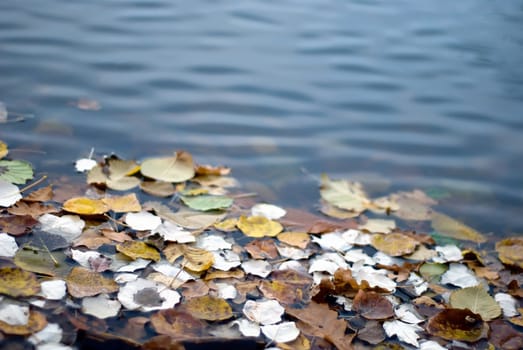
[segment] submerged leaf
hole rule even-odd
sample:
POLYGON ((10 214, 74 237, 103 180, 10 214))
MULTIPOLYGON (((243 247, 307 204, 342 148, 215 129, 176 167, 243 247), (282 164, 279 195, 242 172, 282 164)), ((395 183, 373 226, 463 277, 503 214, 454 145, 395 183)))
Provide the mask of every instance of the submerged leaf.
POLYGON ((0 269, 0 294, 4 294, 13 297, 26 297, 36 295, 40 290, 40 285, 35 274, 21 269, 17 267, 5 267, 0 269))
POLYGON ((499 258, 504 264, 509 265, 516 266, 523 269, 523 238, 519 237, 510 237, 502 240, 496 243, 496 251, 498 252, 499 258))
POLYGON ((389 234, 376 234, 372 236, 372 244, 376 249, 381 251, 391 256, 402 256, 414 252, 419 242, 411 237, 400 233, 393 233, 389 234))
POLYGON ((174 156, 170 157, 152 158, 144 160, 141 166, 141 171, 144 176, 163 181, 176 183, 185 181, 193 178, 195 174, 192 156, 186 152, 182 151, 180 152, 176 152, 174 156))
POLYGON ((432 226, 434 230, 443 235, 454 238, 454 239, 472 241, 478 243, 482 243, 486 241, 486 238, 482 234, 470 227, 444 214, 436 212, 433 212, 431 217, 432 219, 432 226))
POLYGON ((238 228, 246 235, 250 237, 258 238, 267 236, 269 237, 273 237, 279 234, 283 229, 282 225, 276 221, 270 220, 265 217, 261 216, 253 216, 249 217, 241 216, 237 223, 238 228))
POLYGON ((10 183, 17 184, 23 184, 29 180, 33 179, 33 170, 31 164, 25 161, 17 160, 11 160, 13 161, 5 160, 0 160, 0 179, 10 183))
POLYGON ((173 195, 176 193, 176 189, 174 185, 170 182, 158 181, 144 181, 140 183, 140 189, 148 194, 160 197, 168 197, 173 195))
MULTIPOLYGON (((158 334, 163 334, 176 339, 183 339, 188 338, 192 339, 200 337, 205 333, 208 324, 204 321, 194 317, 190 313, 167 308, 166 310, 162 310, 150 316, 151 325, 158 334)), ((179 349, 170 347, 167 349, 179 349)))
POLYGON ((450 296, 450 304, 453 308, 460 309, 468 309, 473 312, 480 315, 484 321, 489 321, 501 315, 501 309, 497 302, 480 286, 476 286, 472 287, 469 287, 453 291, 450 296))

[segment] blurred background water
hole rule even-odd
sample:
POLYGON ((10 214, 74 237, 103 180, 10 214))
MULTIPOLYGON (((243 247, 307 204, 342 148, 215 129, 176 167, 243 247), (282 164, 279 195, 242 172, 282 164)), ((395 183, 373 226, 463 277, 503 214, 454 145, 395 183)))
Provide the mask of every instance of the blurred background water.
POLYGON ((523 232, 523 64, 523 1, 451 1, 377 0, 315 1, 311 0, 247 1, 93 0, 87 1, 51 0, 0 1, 0 99, 10 112, 34 116, 21 123, 0 124, 0 138, 12 148, 11 156, 32 161, 40 172, 73 174, 72 161, 87 155, 94 146, 98 155, 114 152, 124 158, 142 158, 184 149, 192 153, 199 163, 226 164, 246 187, 263 191, 262 199, 282 204, 314 209, 319 197, 315 178, 324 171, 332 177, 362 180, 373 195, 385 194, 395 190, 420 188, 441 199, 440 210, 483 232, 504 236, 523 232), (91 107, 85 110, 79 101, 91 101, 91 107))

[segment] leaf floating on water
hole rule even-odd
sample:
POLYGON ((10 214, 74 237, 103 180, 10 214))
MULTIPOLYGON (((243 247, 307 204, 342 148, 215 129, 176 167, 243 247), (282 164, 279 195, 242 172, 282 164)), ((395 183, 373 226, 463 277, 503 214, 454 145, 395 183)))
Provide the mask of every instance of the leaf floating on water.
POLYGON ((140 180, 137 177, 131 176, 140 170, 140 166, 134 161, 130 161, 112 158, 107 161, 109 176, 104 171, 104 167, 100 165, 97 165, 88 172, 87 179, 87 184, 103 184, 110 188, 110 189, 123 191, 132 189, 140 184, 140 180))
POLYGON ((233 199, 229 197, 224 196, 202 195, 196 196, 181 196, 181 199, 184 203, 186 205, 192 209, 202 211, 222 210, 228 208, 233 204, 233 199))
POLYGON ((218 176, 222 176, 229 175, 231 171, 231 169, 227 167, 220 166, 202 165, 198 165, 194 168, 197 176, 211 175, 218 176))
POLYGON ((66 261, 67 257, 63 252, 54 252, 50 253, 42 249, 27 247, 21 247, 23 248, 18 250, 14 258, 14 263, 19 267, 25 270, 49 276, 64 276, 68 274, 71 267, 66 261))
POLYGON ((387 299, 379 294, 375 292, 366 292, 360 289, 356 295, 353 301, 353 310, 357 312, 362 316, 367 319, 376 320, 380 320, 389 318, 394 315, 392 303, 387 299))
POLYGON ((213 265, 214 261, 214 254, 206 250, 189 246, 183 245, 184 266, 188 270, 192 272, 200 273, 209 269, 213 265))
POLYGON ((321 178, 320 194, 324 200, 338 208, 347 210, 353 212, 360 213, 364 211, 371 202, 365 193, 361 184, 357 182, 352 182, 344 180, 331 180, 327 175, 323 174, 321 178))
POLYGON ((5 267, 0 269, 0 294, 4 294, 13 297, 26 297, 36 295, 40 290, 40 283, 38 282, 35 274, 24 270, 18 267, 5 267))
POLYGON ((89 296, 94 296, 103 293, 112 293, 118 291, 119 288, 115 281, 111 279, 103 277, 102 274, 94 272, 82 267, 74 267, 71 271, 66 280, 68 292, 72 297, 81 298, 89 296))
POLYGON ((264 335, 272 341, 279 343, 285 343, 293 341, 299 336, 300 330, 296 326, 295 322, 281 322, 283 323, 267 325, 261 327, 261 330, 264 335))
POLYGON ((103 200, 93 199, 85 197, 78 197, 67 200, 63 205, 63 209, 69 212, 82 215, 97 215, 105 213, 110 209, 109 207, 103 200))
POLYGON ((94 297, 87 297, 82 299, 82 312, 89 315, 92 315, 98 318, 103 319, 116 316, 119 312, 121 308, 121 303, 117 300, 110 299, 107 294, 101 294, 94 297))
POLYGON ((302 232, 284 232, 277 235, 278 240, 291 246, 297 247, 298 248, 305 249, 309 243, 310 241, 310 236, 308 233, 302 232))
POLYGON ((185 303, 185 310, 191 314, 194 318, 212 321, 217 321, 226 320, 232 317, 233 315, 231 306, 223 299, 210 296, 204 296, 200 297, 196 297, 191 299, 185 303))
POLYGON ((270 220, 265 217, 261 216, 251 216, 249 217, 241 216, 238 221, 237 225, 240 230, 246 235, 250 237, 259 238, 267 236, 268 237, 273 237, 279 234, 283 229, 282 225, 276 221, 270 220))
POLYGON ((412 238, 406 235, 399 233, 392 233, 390 234, 376 234, 372 236, 372 245, 377 249, 391 256, 401 256, 412 253, 414 252, 419 242, 412 238))
POLYGON ((0 140, 0 159, 4 158, 8 153, 8 149, 7 144, 0 140))
MULTIPOLYGON (((195 338, 200 337, 204 334, 208 324, 204 321, 194 317, 190 313, 173 309, 166 309, 158 312, 150 316, 151 325, 158 334, 163 334, 176 339, 195 338)), ((168 349, 178 349, 169 347, 168 349)), ((181 346, 180 350, 184 348, 181 346)), ((156 349, 162 349, 160 348, 153 348, 156 349)))
POLYGON ((6 334, 17 335, 21 335, 26 336, 37 332, 43 329, 47 325, 47 321, 44 315, 36 311, 30 311, 28 321, 25 325, 12 325, 4 321, 0 321, 0 331, 6 334))
POLYGON ((181 151, 176 153, 171 157, 151 158, 143 161, 141 167, 141 171, 144 176, 157 180, 177 183, 186 181, 194 177, 195 173, 194 169, 194 165, 192 157, 188 152, 181 151))
POLYGON ((153 230, 157 228, 162 222, 160 217, 152 214, 146 211, 142 211, 135 213, 127 213, 125 216, 125 223, 131 228, 138 231, 153 230))
POLYGON ((510 238, 506 238, 501 241, 496 243, 496 250, 498 253, 499 258, 503 263, 507 265, 516 266, 523 269, 523 238, 517 237, 512 237, 510 238))
POLYGON ((0 160, 0 180, 15 184, 23 184, 32 179, 33 177, 33 170, 31 164, 25 161, 17 160, 11 160, 13 161, 5 160, 0 160))
POLYGON ((416 324, 410 324, 397 320, 392 321, 386 321, 383 325, 387 336, 391 337, 396 335, 400 341, 419 347, 418 340, 420 336, 416 333, 424 330, 416 324))
POLYGON ((274 220, 279 219, 286 215, 286 211, 282 208, 275 205, 262 203, 261 203, 254 205, 251 209, 251 215, 254 216, 263 216, 271 220, 274 220))
POLYGON ((243 310, 244 315, 250 320, 259 324, 266 325, 281 322, 281 318, 284 312, 284 308, 275 300, 271 300, 259 301, 248 300, 244 305, 243 310))
POLYGON ((19 248, 14 237, 8 235, 8 234, 4 233, 0 233, 0 257, 14 257, 19 248))
POLYGON ((360 225, 357 229, 364 230, 374 233, 389 233, 396 228, 396 224, 394 220, 376 219, 368 219, 366 223, 364 225, 360 225))
POLYGON ((486 238, 482 234, 470 227, 444 214, 436 212, 432 212, 432 226, 434 230, 443 235, 454 238, 454 239, 472 241, 477 243, 481 243, 486 242, 486 238))
POLYGON ((24 196, 24 201, 29 202, 43 202, 52 200, 53 196, 53 191, 52 186, 48 185, 50 186, 43 187, 30 193, 25 197, 24 196))
POLYGON ((151 260, 156 261, 160 261, 160 253, 154 248, 148 245, 144 242, 138 241, 126 241, 116 246, 117 251, 118 251, 132 259, 135 260, 139 258, 151 260))
POLYGON ((431 334, 449 340, 454 340, 470 342, 474 342, 482 338, 488 328, 487 324, 482 320, 480 315, 474 313, 467 309, 444 309, 437 314, 430 318, 425 329, 431 334))
POLYGON ((135 193, 131 193, 123 196, 116 196, 103 198, 102 201, 113 211, 117 213, 138 212, 142 210, 140 203, 135 193))
POLYGON ((453 291, 450 296, 450 305, 456 309, 468 309, 473 312, 480 315, 484 321, 489 321, 500 316, 501 314, 501 309, 497 302, 486 292, 482 286, 476 286, 474 287, 469 287, 453 291))
POLYGON ((19 201, 14 205, 7 210, 11 214, 19 216, 30 216, 36 219, 42 215, 48 213, 57 213, 59 210, 53 206, 49 205, 45 205, 37 202, 26 202, 25 200, 19 201))
POLYGON ((8 207, 14 204, 21 199, 22 199, 22 195, 20 193, 19 188, 15 185, 11 183, 4 180, 0 179, 0 206, 4 207, 8 207))
POLYGON ((172 183, 163 181, 144 181, 140 183, 140 189, 148 194, 160 197, 170 197, 176 193, 176 188, 172 183))
POLYGON ((83 229, 86 223, 78 216, 74 215, 64 215, 59 217, 51 214, 43 214, 39 219, 41 226, 41 230, 45 231, 52 234, 58 235, 62 237, 68 242, 72 242, 76 238, 81 235, 83 229))
POLYGON ((134 281, 129 282, 120 288, 117 298, 126 309, 131 310, 139 310, 147 312, 157 310, 174 308, 173 307, 180 302, 180 293, 168 288, 166 285, 142 278, 139 278, 134 281))

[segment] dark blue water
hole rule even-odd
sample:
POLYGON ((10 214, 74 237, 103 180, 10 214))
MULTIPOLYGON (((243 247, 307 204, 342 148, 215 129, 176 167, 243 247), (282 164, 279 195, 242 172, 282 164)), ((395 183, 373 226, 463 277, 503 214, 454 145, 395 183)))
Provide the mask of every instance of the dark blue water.
POLYGON ((372 194, 382 194, 399 189, 421 188, 442 198, 440 210, 482 231, 505 235, 523 232, 523 10, 522 1, 305 1, 242 1, 98 0, 82 1, 60 0, 1 0, 0 5, 0 98, 11 112, 35 116, 22 123, 0 124, 0 137, 13 149, 12 156, 32 160, 41 172, 58 173, 72 170, 71 162, 95 147, 97 154, 115 152, 125 158, 140 158, 186 148, 198 161, 229 165, 247 188, 261 189, 262 199, 313 208, 319 200, 314 177, 323 171, 337 177, 363 180, 372 194), (99 111, 77 109, 76 102, 83 98, 94 100, 102 106, 99 111), (302 168, 314 176, 304 175, 302 168))

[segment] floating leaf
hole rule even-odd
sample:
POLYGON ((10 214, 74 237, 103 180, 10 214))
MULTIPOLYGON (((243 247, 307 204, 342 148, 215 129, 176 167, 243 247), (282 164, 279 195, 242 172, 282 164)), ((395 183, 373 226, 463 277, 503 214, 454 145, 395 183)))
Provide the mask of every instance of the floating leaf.
POLYGON ((523 269, 523 238, 517 237, 510 237, 502 240, 496 243, 496 251, 498 252, 499 258, 504 264, 509 265, 516 266, 523 269))
POLYGON ((476 286, 472 287, 469 287, 453 291, 450 296, 450 304, 452 308, 461 309, 468 309, 474 313, 479 314, 484 321, 489 321, 501 315, 501 309, 497 302, 480 286, 476 286))
POLYGON ((187 270, 198 273, 208 270, 212 266, 214 262, 214 254, 206 250, 189 246, 183 246, 184 265, 187 270))
POLYGON ((310 235, 304 232, 284 232, 277 235, 278 240, 291 246, 297 247, 303 249, 305 249, 310 241, 310 235))
POLYGON ((272 281, 263 280, 259 288, 265 297, 269 299, 275 299, 284 305, 292 305, 303 304, 310 301, 309 291, 313 281, 311 277, 307 274, 288 269, 289 270, 281 270, 273 271, 271 275, 272 281))
POLYGON ((76 160, 75 164, 75 168, 77 172, 83 173, 84 172, 89 171, 94 168, 97 164, 98 163, 94 160, 89 158, 84 158, 76 160))
POLYGON ((22 199, 22 195, 20 193, 19 188, 15 185, 11 183, 4 180, 0 179, 0 206, 4 207, 8 207, 14 204, 21 199, 22 199))
POLYGON ((132 189, 140 184, 140 179, 131 175, 135 174, 140 168, 138 164, 134 161, 122 160, 112 158, 108 160, 108 169, 109 175, 105 175, 103 166, 97 165, 88 172, 87 179, 87 184, 104 184, 111 189, 122 191, 132 189))
POLYGON ((29 202, 43 202, 52 200, 53 196, 53 190, 51 185, 45 187, 43 187, 30 193, 25 197, 24 196, 24 201, 29 202))
POLYGON ((272 341, 279 343, 284 343, 288 342, 293 341, 299 336, 300 330, 296 326, 295 322, 281 322, 283 323, 267 325, 261 327, 261 330, 264 335, 272 341))
POLYGON ((112 293, 118 291, 119 288, 115 281, 111 279, 103 277, 101 273, 94 272, 82 267, 74 267, 71 271, 66 280, 68 292, 74 297, 79 298, 90 296, 94 296, 103 293, 112 293))
POLYGON ((49 205, 45 205, 37 202, 26 202, 25 200, 19 201, 14 205, 7 210, 11 214, 19 216, 24 216, 28 215, 36 219, 42 215, 48 213, 55 213, 59 211, 58 209, 53 206, 49 205))
POLYGON ((468 269, 467 266, 456 263, 451 263, 448 270, 441 276, 441 284, 451 284, 462 288, 471 287, 475 286, 479 284, 478 280, 471 270, 468 269))
POLYGON ((396 224, 394 220, 376 219, 368 219, 366 223, 365 224, 358 227, 360 230, 364 230, 375 233, 388 233, 390 232, 396 228, 396 224))
POLYGON ((131 228, 138 231, 153 230, 159 226, 162 222, 160 217, 152 214, 146 211, 141 211, 137 213, 127 213, 125 216, 125 223, 131 228))
POLYGON ((237 225, 240 230, 246 235, 250 237, 258 238, 267 236, 269 237, 273 237, 279 234, 283 229, 282 225, 276 221, 270 220, 265 217, 261 216, 251 216, 249 217, 241 216, 238 221, 237 225))
POLYGON ((482 234, 470 227, 444 214, 436 212, 432 212, 432 226, 434 230, 443 235, 454 238, 454 239, 472 241, 478 243, 482 243, 486 241, 486 238, 482 234))
POLYGON ((281 318, 284 312, 284 308, 280 305, 278 301, 274 300, 257 301, 249 300, 244 304, 243 311, 244 315, 250 320, 259 324, 266 325, 281 322, 281 318))
POLYGON ((157 310, 173 308, 180 300, 180 294, 163 284, 141 278, 135 280, 127 283, 119 290, 118 299, 127 310, 139 310, 147 312, 157 310))
POLYGON ((331 180, 327 175, 323 174, 321 178, 320 194, 323 199, 336 207, 350 211, 360 213, 366 209, 370 202, 365 193, 360 183, 341 180, 331 180))
POLYGON ((423 328, 415 324, 410 324, 397 320, 383 322, 383 327, 386 333, 389 337, 396 335, 400 341, 413 345, 417 347, 419 346, 417 339, 419 339, 417 332, 423 331, 423 328))
POLYGON ((272 239, 262 239, 258 240, 254 240, 245 245, 245 250, 250 254, 252 258, 257 259, 276 259, 278 256, 278 252, 275 244, 272 239))
POLYGON ((82 299, 82 312, 89 315, 92 315, 98 318, 103 319, 116 316, 119 312, 121 308, 121 305, 119 301, 110 299, 107 294, 101 294, 94 297, 86 297, 82 299))
POLYGON ((441 311, 437 314, 430 318, 425 329, 431 334, 449 340, 454 340, 470 342, 474 342, 483 337, 488 327, 485 322, 481 319, 481 316, 467 309, 455 309, 449 308, 441 311))
POLYGON ((254 205, 251 209, 251 215, 254 216, 263 216, 271 220, 274 220, 279 219, 286 215, 286 211, 282 208, 275 205, 269 204, 261 203, 254 205))
POLYGON ((118 251, 134 260, 139 258, 152 260, 155 261, 160 261, 160 253, 154 248, 148 245, 144 242, 138 241, 126 241, 116 246, 117 251, 118 251))
POLYGON ((230 174, 231 170, 230 168, 221 166, 201 165, 199 164, 195 167, 195 171, 198 176, 206 175, 223 176, 230 174))
POLYGON ((82 215, 95 215, 102 214, 109 211, 109 207, 103 200, 93 199, 85 197, 78 197, 67 200, 63 205, 63 209, 69 212, 82 215))
POLYGON ((76 238, 81 235, 83 229, 86 223, 78 216, 74 215, 64 215, 60 217, 50 214, 43 214, 39 219, 41 226, 41 230, 53 234, 58 235, 62 237, 68 242, 72 242, 76 238))
POLYGON ((170 182, 158 181, 144 181, 140 183, 140 189, 148 194, 160 197, 170 197, 176 193, 176 189, 174 185, 170 182))
POLYGON ((63 252, 54 252, 50 253, 41 249, 33 249, 29 247, 24 247, 18 250, 14 258, 14 263, 19 267, 25 270, 49 276, 64 276, 68 274, 71 267, 66 261, 67 257, 63 252))
POLYGON ((6 144, 0 140, 0 160, 8 154, 8 149, 7 144, 6 144))
POLYGON ((377 249, 391 256, 402 256, 414 252, 419 242, 411 237, 400 233, 392 233, 390 234, 376 234, 372 236, 372 245, 377 249))
POLYGON ((14 238, 5 233, 0 233, 0 257, 14 257, 19 248, 14 238))
POLYGON ((223 196, 201 195, 196 196, 181 196, 181 200, 189 207, 195 210, 203 211, 220 210, 229 208, 233 204, 233 199, 229 197, 223 196))
POLYGON ((142 162, 141 171, 144 176, 163 181, 170 182, 183 182, 194 177, 195 173, 193 160, 191 155, 186 152, 182 151, 180 152, 176 152, 174 156, 170 157, 154 158, 147 159, 142 162))
POLYGON ((40 285, 38 282, 35 274, 21 269, 17 267, 5 267, 0 269, 0 294, 4 294, 13 297, 26 297, 36 295, 40 290, 40 285))
POLYGON ((23 184, 29 180, 33 179, 33 172, 31 164, 25 161, 17 160, 11 160, 13 161, 5 160, 0 160, 0 180, 15 184, 23 184))
POLYGON ((185 305, 185 310, 193 316, 198 319, 213 321, 219 321, 228 319, 232 317, 233 315, 231 306, 223 299, 210 296, 202 296, 193 298, 187 301, 185 305))
POLYGON ((138 199, 135 193, 130 193, 130 194, 122 196, 106 197, 101 200, 113 211, 118 213, 137 212, 141 211, 142 209, 138 199))
POLYGON ((61 300, 66 294, 66 285, 65 281, 61 280, 51 280, 49 281, 43 281, 41 284, 41 290, 40 295, 49 300, 61 300))
MULTIPOLYGON (((167 310, 162 310, 150 316, 151 325, 158 334, 163 334, 176 339, 181 339, 190 338, 192 339, 200 337, 205 333, 208 324, 204 321, 194 317, 190 313, 173 309, 165 309, 167 310)), ((163 343, 161 347, 153 349, 163 349, 163 343)), ((168 349, 178 349, 176 348, 168 347, 168 349)))
POLYGON ((503 313, 503 316, 508 318, 511 317, 518 315, 519 313, 516 308, 518 304, 517 300, 512 296, 510 294, 504 293, 496 293, 494 297, 495 301, 499 304, 503 313))
POLYGON ((427 280, 432 281, 444 274, 448 269, 448 266, 444 264, 436 263, 423 263, 425 264, 421 265, 419 271, 422 276, 427 280))
POLYGON ((230 218, 214 224, 214 227, 219 230, 225 232, 231 232, 236 230, 236 227, 238 220, 237 218, 230 218))
POLYGON ((0 331, 6 334, 17 335, 22 335, 26 336, 37 332, 43 329, 47 325, 47 321, 44 315, 36 311, 30 311, 28 320, 27 324, 21 325, 11 325, 3 321, 0 321, 0 331))
POLYGON ((353 301, 353 310, 357 312, 362 316, 367 319, 376 320, 386 319, 391 317, 394 315, 392 303, 387 299, 379 294, 371 291, 367 292, 360 289, 356 295, 353 301))
POLYGON ((497 349, 510 350, 519 350, 523 349, 523 337, 522 332, 517 330, 513 327, 507 323, 501 320, 496 320, 490 323, 489 342, 493 344, 497 349))

